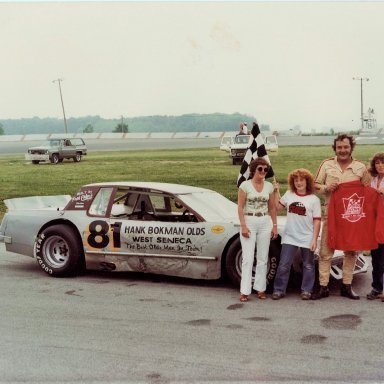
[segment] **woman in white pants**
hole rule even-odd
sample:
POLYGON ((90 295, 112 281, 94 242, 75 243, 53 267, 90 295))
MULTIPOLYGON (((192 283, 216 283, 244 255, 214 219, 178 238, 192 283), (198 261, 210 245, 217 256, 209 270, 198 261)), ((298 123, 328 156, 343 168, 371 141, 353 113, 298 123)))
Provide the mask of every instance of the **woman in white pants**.
POLYGON ((242 183, 239 188, 238 195, 238 213, 241 227, 240 232, 240 237, 242 248, 242 273, 240 291, 240 302, 247 302, 252 289, 252 271, 254 260, 254 254, 255 248, 257 245, 257 261, 255 277, 253 288, 257 293, 258 299, 265 299, 267 267, 270 240, 277 238, 277 227, 276 208, 274 202, 274 188, 272 184, 264 179, 269 169, 269 163, 263 158, 257 158, 250 163, 250 179, 242 183))

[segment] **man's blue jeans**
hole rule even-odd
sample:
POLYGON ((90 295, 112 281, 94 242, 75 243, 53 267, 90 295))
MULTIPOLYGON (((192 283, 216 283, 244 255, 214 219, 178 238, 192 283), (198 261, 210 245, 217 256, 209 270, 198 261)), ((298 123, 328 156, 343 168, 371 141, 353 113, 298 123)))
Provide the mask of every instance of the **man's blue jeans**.
POLYGON ((308 248, 304 248, 288 244, 283 244, 280 257, 280 261, 274 283, 274 292, 279 293, 285 294, 290 274, 290 270, 296 253, 300 249, 302 257, 303 267, 303 276, 301 288, 301 292, 312 292, 315 279, 315 272, 314 253, 308 248))
POLYGON ((372 288, 377 292, 382 293, 383 291, 383 284, 384 262, 384 244, 379 244, 378 248, 374 250, 371 250, 372 270, 372 288))

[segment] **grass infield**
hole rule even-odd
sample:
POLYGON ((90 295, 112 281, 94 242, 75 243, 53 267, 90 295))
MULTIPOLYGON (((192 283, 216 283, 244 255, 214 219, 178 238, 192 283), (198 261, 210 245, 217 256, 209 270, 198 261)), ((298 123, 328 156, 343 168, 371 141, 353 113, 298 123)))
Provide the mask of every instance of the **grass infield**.
MULTIPOLYGON (((0 220, 6 210, 3 200, 11 198, 40 195, 53 195, 68 194, 73 195, 83 184, 107 181, 142 181, 165 182, 184 184, 208 188, 217 191, 233 201, 237 200, 237 191, 236 182, 240 166, 233 166, 227 152, 215 148, 191 149, 101 152, 92 152, 79 163, 68 160, 56 165, 45 163, 34 165, 26 161, 23 156, 0 156, 0 220)), ((280 185, 282 194, 287 188, 287 176, 289 172, 297 168, 306 168, 315 174, 322 160, 334 155, 331 146, 291 146, 280 147, 278 152, 269 154, 276 178, 280 185)), ((369 160, 375 153, 384 151, 381 145, 357 145, 354 152, 355 158, 369 164, 369 160)))

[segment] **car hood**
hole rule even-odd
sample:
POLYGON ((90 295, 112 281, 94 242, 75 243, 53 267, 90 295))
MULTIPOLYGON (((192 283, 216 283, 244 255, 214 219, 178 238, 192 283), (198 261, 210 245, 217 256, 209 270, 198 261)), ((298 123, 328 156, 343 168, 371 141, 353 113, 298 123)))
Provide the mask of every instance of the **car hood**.
POLYGON ((29 147, 28 150, 47 150, 54 147, 47 145, 40 145, 42 146, 29 147))
POLYGON ((8 199, 4 200, 4 203, 9 210, 37 209, 63 209, 71 199, 71 195, 58 195, 56 196, 37 196, 18 198, 8 199))

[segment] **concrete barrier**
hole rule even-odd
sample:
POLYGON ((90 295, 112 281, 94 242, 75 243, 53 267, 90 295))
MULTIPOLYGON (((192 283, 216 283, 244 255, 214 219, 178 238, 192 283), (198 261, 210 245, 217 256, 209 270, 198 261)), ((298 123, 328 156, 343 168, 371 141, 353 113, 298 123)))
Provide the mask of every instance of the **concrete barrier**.
POLYGON ((148 138, 163 139, 170 139, 174 137, 175 133, 159 132, 153 132, 148 135, 148 138))
POLYGON ((49 135, 47 134, 31 134, 29 135, 24 135, 22 141, 43 141, 48 140, 49 135))
POLYGON ((24 135, 0 135, 0 140, 1 142, 5 142, 10 141, 8 142, 17 141, 22 141, 24 137, 24 135))
POLYGON ((149 137, 149 133, 142 133, 139 132, 135 133, 126 133, 125 135, 125 139, 147 139, 149 137))
POLYGON ((101 133, 99 137, 101 139, 117 139, 122 138, 124 137, 124 133, 101 133))
POLYGON ((197 137, 200 138, 220 138, 227 132, 199 132, 197 137))
POLYGON ((177 139, 184 138, 197 138, 199 133, 197 132, 176 132, 173 138, 177 139))
POLYGON ((101 135, 101 133, 78 133, 74 135, 76 136, 74 137, 78 138, 82 138, 86 140, 87 139, 99 139, 101 135))
POLYGON ((71 133, 37 134, 15 135, 0 135, 0 142, 30 141, 43 141, 48 140, 51 138, 72 138, 79 137, 85 140, 90 139, 143 139, 143 140, 151 138, 152 139, 189 139, 194 138, 198 139, 211 138, 217 138, 219 139, 228 132, 150 132, 152 133, 144 132, 134 132, 124 133, 107 132, 103 133, 71 133))

